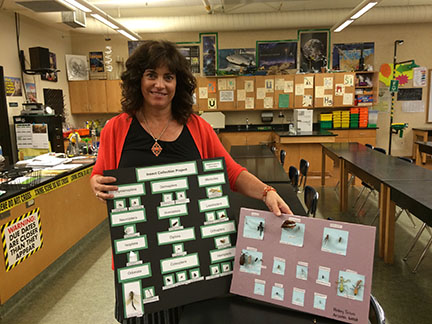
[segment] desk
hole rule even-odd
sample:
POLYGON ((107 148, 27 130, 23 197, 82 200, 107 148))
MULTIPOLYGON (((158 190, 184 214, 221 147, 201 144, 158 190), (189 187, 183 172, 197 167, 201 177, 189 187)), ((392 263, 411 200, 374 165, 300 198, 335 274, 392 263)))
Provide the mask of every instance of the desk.
POLYGON ((425 163, 426 161, 426 154, 432 155, 432 142, 430 141, 423 142, 421 141, 416 141, 415 144, 415 157, 416 165, 421 165, 421 160, 425 162, 422 163, 425 163), (422 159, 420 158, 420 154, 422 155, 422 159))
POLYGON ((260 157, 275 157, 275 156, 268 146, 264 145, 243 145, 241 146, 231 146, 231 150, 230 153, 233 158, 239 158, 260 157))
MULTIPOLYGON (((419 159, 417 162, 417 158, 416 154, 417 150, 417 146, 416 142, 419 141, 427 142, 430 135, 431 137, 432 135, 432 128, 413 128, 413 145, 412 158, 416 160, 416 164, 421 162, 420 161, 419 159)), ((423 164, 426 163, 426 155, 422 153, 422 159, 421 159, 423 164)))

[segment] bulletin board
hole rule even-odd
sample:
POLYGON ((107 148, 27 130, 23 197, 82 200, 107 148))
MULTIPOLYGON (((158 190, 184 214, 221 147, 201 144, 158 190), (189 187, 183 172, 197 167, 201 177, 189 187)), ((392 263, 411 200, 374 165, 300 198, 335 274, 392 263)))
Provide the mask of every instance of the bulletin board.
POLYGON ((429 69, 428 72, 428 91, 427 110, 427 123, 432 123, 432 85, 431 81, 432 77, 432 69, 429 69))
POLYGON ((236 99, 237 95, 236 86, 236 78, 230 77, 229 78, 225 77, 218 77, 217 80, 217 86, 218 90, 217 95, 217 103, 218 109, 229 110, 236 110, 236 99))
POLYGON ((255 76, 241 76, 237 78, 237 106, 236 104, 237 109, 255 109, 255 76))
POLYGON ((200 110, 208 110, 212 111, 217 109, 217 96, 218 98, 217 89, 217 77, 201 77, 197 79, 198 96, 197 99, 198 105, 200 110))
POLYGON ((295 74, 295 95, 294 108, 314 108, 314 80, 315 74, 295 74))
POLYGON ((230 292, 239 295, 349 323, 368 323, 376 227, 300 216, 286 215, 277 218, 270 212, 241 208, 233 277, 230 292))
POLYGON ((103 174, 116 177, 119 190, 112 193, 115 197, 107 203, 115 271, 115 284, 120 292, 121 300, 116 300, 123 310, 125 318, 139 317, 146 313, 150 313, 222 295, 228 292, 232 271, 232 263, 235 253, 236 225, 231 214, 229 196, 230 190, 223 157, 218 159, 200 160, 140 168, 130 168, 106 171, 103 174))
POLYGON ((274 92, 275 78, 272 74, 267 76, 255 76, 255 89, 256 99, 255 101, 257 109, 272 109, 274 106, 274 92))
POLYGON ((334 79, 334 94, 333 105, 341 107, 342 106, 354 106, 355 88, 355 73, 336 73, 334 79))
POLYGON ((334 85, 334 78, 335 74, 327 73, 320 73, 315 75, 315 98, 314 107, 333 107, 334 85))
POLYGON ((274 93, 275 103, 274 107, 278 109, 289 108, 294 108, 294 75, 279 75, 275 76, 275 91, 274 93))

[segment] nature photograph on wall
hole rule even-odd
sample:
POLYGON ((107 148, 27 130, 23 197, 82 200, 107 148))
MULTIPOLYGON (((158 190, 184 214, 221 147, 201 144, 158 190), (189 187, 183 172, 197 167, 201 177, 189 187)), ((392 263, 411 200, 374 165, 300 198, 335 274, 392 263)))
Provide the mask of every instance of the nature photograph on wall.
POLYGON ((186 59, 189 63, 191 68, 191 72, 194 73, 200 73, 200 52, 199 45, 191 45, 177 44, 178 48, 180 52, 184 55, 186 59))
POLYGON ((234 49, 220 49, 218 53, 218 70, 220 74, 235 75, 252 74, 256 70, 255 53, 255 48, 238 48, 234 49))
POLYGON ((216 75, 217 61, 217 34, 201 34, 201 38, 203 49, 203 69, 204 75, 209 76, 216 75))
POLYGON ((328 61, 328 51, 329 35, 329 31, 325 30, 326 31, 315 30, 305 31, 299 30, 299 44, 300 48, 299 61, 299 68, 300 72, 307 72, 312 73, 321 72, 322 68, 326 68, 328 61))
POLYGON ((288 70, 297 69, 297 41, 287 40, 289 41, 257 41, 257 55, 258 57, 257 62, 258 70, 262 70, 267 71, 267 74, 288 74, 288 70))
POLYGON ((373 71, 374 65, 374 42, 367 42, 363 43, 337 44, 333 44, 332 57, 332 66, 333 70, 350 71, 373 71))

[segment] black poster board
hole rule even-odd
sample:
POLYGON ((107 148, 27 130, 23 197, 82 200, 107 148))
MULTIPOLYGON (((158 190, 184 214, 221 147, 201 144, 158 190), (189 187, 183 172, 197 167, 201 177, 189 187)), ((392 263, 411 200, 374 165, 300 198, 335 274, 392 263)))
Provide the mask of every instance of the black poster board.
POLYGON ((399 88, 398 91, 397 96, 397 100, 400 101, 417 101, 422 100, 422 88, 399 88))
POLYGON ((146 313, 150 313, 226 294, 229 290, 235 252, 236 226, 230 207, 230 189, 223 158, 191 161, 150 167, 121 169, 105 171, 104 175, 116 176, 119 190, 114 192, 115 198, 107 202, 115 270, 115 283, 123 298, 117 301, 122 307, 126 318, 139 317, 146 313))

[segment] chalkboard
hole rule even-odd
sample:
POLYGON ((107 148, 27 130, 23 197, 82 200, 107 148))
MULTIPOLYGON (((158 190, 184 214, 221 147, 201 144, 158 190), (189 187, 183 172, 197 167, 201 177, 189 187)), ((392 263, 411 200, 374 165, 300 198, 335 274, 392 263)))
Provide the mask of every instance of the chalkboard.
POLYGON ((422 100, 422 88, 399 88, 397 95, 397 100, 400 101, 417 101, 422 100))

